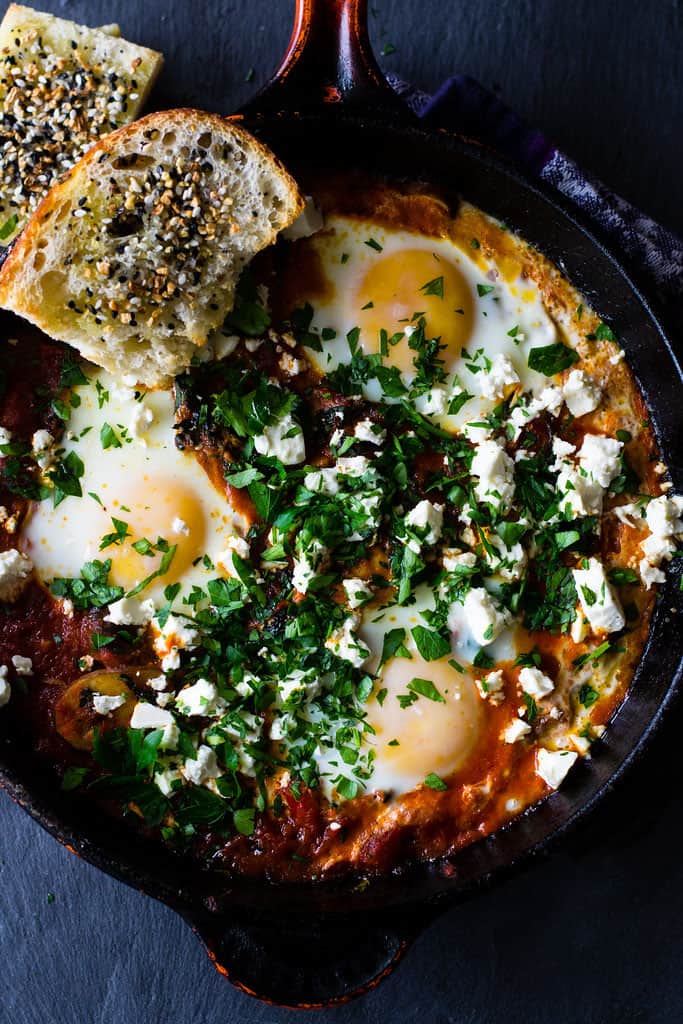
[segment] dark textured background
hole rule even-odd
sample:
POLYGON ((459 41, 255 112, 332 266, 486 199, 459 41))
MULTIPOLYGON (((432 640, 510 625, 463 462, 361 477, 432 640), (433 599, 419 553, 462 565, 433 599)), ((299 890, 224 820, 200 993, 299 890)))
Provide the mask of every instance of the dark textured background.
MULTIPOLYGON (((599 814, 579 830, 564 849, 516 879, 441 918, 420 940, 395 974, 374 993, 346 1007, 318 1015, 323 1024, 403 1024, 418 1018, 426 1024, 648 1024, 683 1021, 683 873, 680 787, 681 709, 670 717, 650 752, 599 814)), ((372 0, 372 37, 378 49, 390 42, 397 50, 382 60, 384 67, 430 91, 454 71, 468 72, 493 89, 615 189, 679 232, 683 232, 680 178, 683 112, 683 3, 674 0, 494 0, 372 0)), ((264 1006, 234 991, 210 966, 194 937, 174 913, 75 860, 0 794, 0 1024, 279 1024, 292 1021, 296 1014, 264 1006)), ((42 0, 42 6, 60 15, 95 24, 117 19, 127 37, 163 50, 167 60, 157 99, 229 111, 246 99, 276 65, 289 35, 292 0, 101 0, 42 0)))

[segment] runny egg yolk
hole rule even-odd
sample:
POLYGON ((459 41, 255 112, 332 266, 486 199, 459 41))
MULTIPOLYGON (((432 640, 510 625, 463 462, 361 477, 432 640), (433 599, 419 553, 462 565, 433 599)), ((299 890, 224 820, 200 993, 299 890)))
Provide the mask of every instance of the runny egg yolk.
POLYGON ((461 674, 450 665, 448 657, 428 663, 417 655, 410 659, 394 658, 385 665, 378 686, 387 691, 381 704, 373 696, 368 705, 368 720, 375 732, 373 739, 376 754, 372 783, 374 788, 390 791, 405 792, 418 785, 432 772, 444 778, 461 767, 478 739, 480 711, 474 683, 466 674, 461 674), (409 694, 408 685, 417 677, 430 680, 443 698, 443 702, 420 696, 408 706, 402 707, 397 697, 409 694))
MULTIPOLYGON (((467 344, 472 328, 474 302, 467 280, 455 264, 425 249, 414 248, 400 250, 384 255, 379 254, 362 280, 354 296, 356 322, 361 329, 360 344, 367 354, 380 353, 380 330, 386 330, 389 336, 404 331, 408 324, 415 324, 414 314, 424 314, 426 338, 440 337, 442 343, 457 352, 467 344)), ((391 348, 391 362, 404 372, 413 372, 415 354, 405 337, 391 348)))
MULTIPOLYGON (((102 488, 101 497, 111 515, 127 524, 129 535, 123 543, 111 545, 105 549, 100 557, 111 558, 112 564, 110 578, 113 583, 128 590, 159 568, 164 553, 142 554, 131 545, 146 539, 154 546, 160 537, 171 547, 177 547, 169 568, 162 578, 165 586, 181 579, 197 558, 201 558, 207 548, 207 528, 206 517, 200 498, 187 488, 179 490, 176 482, 169 478, 145 475, 134 495, 125 495, 117 487, 117 498, 107 505, 106 489, 102 488)), ((110 524, 102 533, 111 532, 110 524)))

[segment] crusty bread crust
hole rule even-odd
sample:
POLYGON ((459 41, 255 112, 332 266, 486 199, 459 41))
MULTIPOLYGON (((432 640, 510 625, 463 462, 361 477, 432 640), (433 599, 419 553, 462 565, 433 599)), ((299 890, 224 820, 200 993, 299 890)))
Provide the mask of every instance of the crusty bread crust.
POLYGON ((21 5, 11 3, 0 25, 0 149, 3 155, 0 165, 0 242, 7 245, 18 232, 49 187, 81 157, 94 142, 138 117, 164 60, 158 52, 121 39, 116 24, 95 30, 21 5))
POLYGON ((295 181, 267 148, 238 125, 219 116, 186 108, 152 114, 115 132, 96 144, 42 200, 0 271, 0 305, 28 319, 51 337, 73 344, 87 358, 116 374, 131 374, 147 386, 162 386, 188 366, 195 351, 222 322, 233 305, 236 283, 245 264, 295 219, 305 205, 295 181))

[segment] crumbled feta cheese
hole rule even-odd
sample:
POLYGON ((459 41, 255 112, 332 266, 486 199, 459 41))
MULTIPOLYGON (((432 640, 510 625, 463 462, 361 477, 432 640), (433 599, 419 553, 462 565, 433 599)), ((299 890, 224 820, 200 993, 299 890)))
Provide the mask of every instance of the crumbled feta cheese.
POLYGON ((33 564, 30 559, 15 548, 0 552, 0 601, 12 602, 17 599, 25 587, 33 568, 33 564))
POLYGON ((386 439, 387 433, 386 431, 369 419, 364 419, 357 423, 354 430, 354 437, 358 440, 370 443, 377 446, 382 445, 386 439))
POLYGON ((520 670, 519 679, 520 685, 523 691, 535 699, 540 699, 551 693, 555 687, 553 680, 551 679, 539 669, 534 667, 525 667, 520 670))
POLYGON ((557 789, 564 779, 569 771, 576 761, 578 756, 575 751, 551 751, 544 748, 539 748, 536 753, 536 774, 552 789, 557 789))
POLYGON ((180 536, 180 535, 189 536, 190 534, 190 529, 187 523, 181 517, 175 517, 172 522, 171 529, 174 534, 180 536))
POLYGON ((8 669, 6 665, 0 665, 0 708, 4 707, 9 701, 11 697, 11 686, 7 677, 8 673, 8 669))
POLYGON ((625 354, 624 350, 619 350, 615 353, 609 357, 609 362, 613 365, 617 365, 625 359, 625 354))
POLYGON ((129 424, 129 435, 136 439, 142 440, 150 427, 154 423, 155 417, 152 409, 143 402, 137 403, 129 424))
POLYGON ((215 360, 221 360, 233 353, 240 341, 239 335, 229 335, 215 334, 212 339, 215 360))
POLYGON ((496 505, 499 501, 503 507, 507 507, 511 504, 514 494, 514 462, 507 454, 499 441, 494 439, 485 439, 478 442, 471 466, 471 474, 478 478, 475 487, 475 493, 479 502, 490 501, 496 505))
POLYGON ((313 540, 306 550, 296 555, 294 559, 292 578, 292 585, 299 592, 303 594, 307 593, 308 587, 315 576, 320 565, 327 554, 327 549, 318 540, 313 540))
POLYGON ((332 634, 325 642, 325 646, 339 658, 347 661, 357 668, 361 668, 371 655, 371 651, 363 641, 354 633, 359 621, 357 615, 350 615, 344 622, 341 628, 332 634))
POLYGON ((200 745, 195 759, 186 759, 182 771, 186 779, 196 785, 203 785, 210 780, 219 777, 221 773, 219 769, 215 752, 212 748, 206 745, 200 745))
POLYGON ((339 458, 335 466, 338 474, 354 477, 360 477, 365 475, 371 467, 370 460, 364 456, 351 456, 339 458))
POLYGON ((126 695, 107 695, 99 693, 93 693, 92 701, 95 712, 103 716, 107 716, 125 704, 127 699, 126 695))
MULTIPOLYGON (((485 646, 493 642, 508 624, 511 619, 507 610, 498 606, 491 595, 482 587, 470 589, 465 598, 463 606, 464 616, 474 640, 481 646, 485 646)), ((461 614, 459 607, 454 606, 453 610, 449 615, 449 628, 453 629, 452 620, 457 612, 458 619, 461 614)))
POLYGON ((594 411, 600 403, 602 396, 602 392, 599 386, 593 381, 581 370, 576 369, 571 371, 562 388, 562 392, 566 404, 572 416, 579 417, 594 411))
POLYGON ((176 706, 179 713, 188 716, 198 715, 205 716, 213 716, 225 709, 226 705, 224 700, 220 696, 215 685, 206 679, 201 678, 193 684, 182 689, 177 695, 176 706))
POLYGON ((305 474, 304 479, 304 487, 308 490, 315 493, 320 493, 329 496, 335 496, 339 491, 339 486, 338 475, 336 467, 330 467, 315 470, 305 474))
POLYGON ((324 218, 321 212, 316 205, 314 198, 308 195, 305 199, 305 205, 303 210, 295 220, 286 228, 280 233, 281 237, 287 240, 294 240, 311 236, 321 230, 324 225, 324 218))
POLYGON ((294 670, 278 681, 278 702, 280 706, 293 703, 299 703, 299 699, 303 697, 310 699, 318 692, 320 684, 316 673, 311 670, 294 670))
POLYGON ((250 555, 250 544, 243 538, 235 534, 227 538, 225 549, 217 555, 215 560, 217 565, 222 568, 229 576, 239 580, 239 576, 234 564, 234 554, 243 560, 248 560, 250 555))
POLYGON ((14 668, 18 676, 31 676, 33 673, 33 664, 31 658, 16 654, 12 656, 11 660, 14 668))
POLYGON ((560 471, 557 480, 557 489, 560 496, 559 501, 560 508, 565 512, 568 508, 574 515, 579 517, 597 515, 601 515, 604 490, 600 483, 578 468, 567 462, 560 471))
POLYGON ((475 683, 482 698, 487 699, 493 704, 500 704, 504 698, 503 685, 504 687, 504 678, 503 671, 499 669, 491 672, 475 683))
POLYGON ((653 585, 666 582, 666 575, 661 569, 651 563, 647 558, 642 558, 639 563, 639 570, 641 579, 647 590, 651 589, 653 585))
POLYGON ((555 457, 555 463, 550 468, 554 471, 562 469, 562 462, 576 452, 576 447, 573 445, 554 435, 552 442, 552 450, 555 457))
POLYGON ((474 568, 477 563, 476 555, 472 552, 463 552, 456 548, 444 548, 442 554, 444 570, 448 572, 456 572, 460 570, 474 568))
POLYGON ((493 358, 488 372, 481 373, 478 378, 480 382, 482 395, 489 399, 495 399, 503 396, 507 387, 519 383, 520 379, 509 356, 498 352, 493 358))
POLYGON ((589 558, 587 569, 573 569, 572 571, 582 610, 593 631, 610 633, 621 630, 625 624, 625 618, 617 596, 608 580, 602 563, 597 558, 589 558))
POLYGON ((520 718, 514 718, 503 731, 502 735, 503 741, 507 744, 513 744, 528 734, 531 730, 531 726, 520 718))
POLYGON ((171 712, 158 707, 148 702, 138 702, 134 708, 130 723, 130 727, 134 729, 162 729, 163 733, 160 744, 160 749, 175 749, 178 743, 179 731, 171 712))
POLYGON ((586 434, 584 438, 578 457, 581 468, 595 480, 602 488, 607 489, 615 477, 619 474, 621 466, 620 455, 624 444, 618 440, 598 435, 586 434))
POLYGON ((0 446, 9 445, 12 439, 12 432, 4 427, 0 426, 0 446))
POLYGON ((44 471, 48 469, 54 461, 55 455, 53 448, 54 440, 54 436, 47 430, 41 429, 34 432, 32 439, 32 453, 34 458, 40 469, 44 471))
POLYGON ((344 430, 340 428, 336 428, 332 434, 330 440, 330 446, 336 448, 340 447, 344 440, 346 436, 344 430))
POLYGON ((346 599, 349 606, 353 609, 359 608, 366 603, 372 597, 373 593, 371 588, 365 580, 358 578, 348 578, 343 581, 343 586, 346 593, 346 599))
POLYGON ((418 412, 425 416, 441 416, 447 414, 451 398, 451 392, 443 386, 435 385, 430 389, 417 397, 414 403, 418 412))
POLYGON ((431 546, 437 543, 441 535, 443 526, 443 516, 444 506, 440 504, 435 504, 425 498, 417 504, 405 517, 405 526, 417 531, 420 537, 420 543, 409 541, 409 545, 419 552, 421 545, 425 544, 431 546))
POLYGON ((263 434, 254 437, 254 446, 259 454, 278 458, 285 465, 294 465, 305 461, 305 443, 303 433, 298 422, 288 413, 272 425, 265 428, 263 434))
POLYGON ((263 339, 247 339, 244 343, 245 348, 249 353, 253 353, 261 347, 263 343, 263 339))
POLYGON ((305 361, 294 357, 288 352, 283 352, 279 360, 279 364, 280 368, 286 375, 291 377, 296 376, 303 372, 307 369, 307 365, 305 361))
POLYGON ((177 788, 173 783, 182 782, 183 777, 178 769, 168 768, 154 773, 154 781, 164 796, 168 796, 177 788))
POLYGON ((108 613, 104 617, 105 621, 118 625, 131 625, 142 626, 151 621, 155 611, 154 602, 148 599, 140 601, 135 598, 124 597, 109 605, 108 613))
POLYGON ((166 620, 163 627, 154 640, 154 647, 156 652, 161 658, 161 667, 163 672, 170 672, 180 667, 180 657, 179 652, 181 648, 193 648, 196 644, 198 633, 196 629, 184 619, 171 613, 166 620))
POLYGON ((156 691, 165 691, 168 681, 164 675, 160 675, 149 680, 148 681, 147 685, 151 688, 156 691))

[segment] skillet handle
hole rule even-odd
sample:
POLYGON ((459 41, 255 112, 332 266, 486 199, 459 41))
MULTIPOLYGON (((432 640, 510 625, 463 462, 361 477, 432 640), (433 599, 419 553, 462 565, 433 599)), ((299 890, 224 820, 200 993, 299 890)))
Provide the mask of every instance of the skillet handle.
POLYGON ((412 116, 386 80, 376 62, 369 42, 367 16, 367 0, 296 0, 295 22, 287 51, 277 72, 260 93, 238 112, 248 119, 278 112, 317 112, 343 104, 344 110, 379 117, 391 114, 409 120, 412 116))
POLYGON ((391 973, 420 932, 439 913, 433 906, 410 912, 355 914, 351 916, 336 914, 302 915, 284 911, 278 919, 235 911, 227 921, 223 915, 189 922, 218 970, 237 988, 266 1002, 291 1008, 323 1008, 343 1003, 371 989, 391 973))

